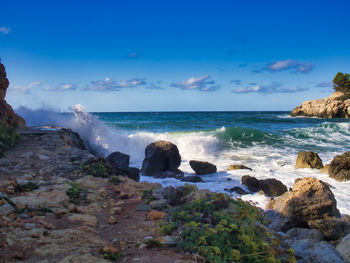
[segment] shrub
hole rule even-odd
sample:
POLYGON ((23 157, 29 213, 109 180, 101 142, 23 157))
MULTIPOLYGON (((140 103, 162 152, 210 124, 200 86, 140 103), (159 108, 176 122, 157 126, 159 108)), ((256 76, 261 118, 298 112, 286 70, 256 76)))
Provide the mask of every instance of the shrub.
POLYGON ((285 257, 290 262, 295 262, 295 258, 288 251, 281 249, 279 240, 273 237, 264 225, 264 220, 263 211, 253 206, 249 203, 239 200, 234 200, 223 194, 214 194, 185 204, 181 206, 173 208, 170 212, 170 219, 173 225, 177 225, 181 226, 182 240, 177 247, 186 252, 192 252, 201 254, 208 262, 222 263, 227 262, 279 262, 278 258, 285 257))
POLYGON ((143 190, 142 193, 142 199, 145 200, 145 204, 147 204, 154 200, 156 200, 156 199, 153 195, 153 190, 155 189, 151 188, 153 189, 143 190))
POLYGON ((67 196, 69 197, 69 201, 74 204, 78 204, 79 203, 86 198, 86 189, 85 189, 78 184, 73 182, 72 183, 68 183, 70 184, 70 188, 66 191, 67 196))
POLYGON ((5 151, 14 146, 20 139, 20 137, 18 133, 12 128, 8 126, 1 123, 0 124, 0 157, 2 157, 4 152, 5 151))
POLYGON ((30 192, 34 190, 39 188, 39 187, 36 183, 32 182, 28 182, 28 183, 20 185, 19 184, 15 186, 16 191, 21 192, 30 192))
POLYGON ((108 162, 103 158, 99 158, 97 159, 93 159, 89 160, 82 164, 79 172, 82 173, 84 173, 95 176, 96 177, 108 177, 112 175, 113 174, 112 169, 112 168, 108 162))

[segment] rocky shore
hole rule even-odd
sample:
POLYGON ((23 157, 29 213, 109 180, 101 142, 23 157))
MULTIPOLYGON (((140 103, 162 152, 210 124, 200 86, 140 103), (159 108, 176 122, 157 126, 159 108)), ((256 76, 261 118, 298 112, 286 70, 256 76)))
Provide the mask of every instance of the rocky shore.
POLYGON ((291 116, 303 116, 310 117, 331 118, 350 118, 350 99, 343 100, 336 99, 344 95, 342 92, 335 92, 330 96, 325 98, 308 101, 303 102, 302 105, 295 107, 290 113, 291 116))

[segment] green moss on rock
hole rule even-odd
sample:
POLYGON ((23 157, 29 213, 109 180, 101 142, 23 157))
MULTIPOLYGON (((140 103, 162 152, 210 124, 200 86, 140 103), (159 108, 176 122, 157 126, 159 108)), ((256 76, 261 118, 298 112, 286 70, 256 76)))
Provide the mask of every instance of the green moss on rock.
POLYGON ((12 128, 8 126, 1 123, 0 124, 0 157, 2 157, 5 151, 14 146, 20 139, 20 137, 18 133, 12 128))

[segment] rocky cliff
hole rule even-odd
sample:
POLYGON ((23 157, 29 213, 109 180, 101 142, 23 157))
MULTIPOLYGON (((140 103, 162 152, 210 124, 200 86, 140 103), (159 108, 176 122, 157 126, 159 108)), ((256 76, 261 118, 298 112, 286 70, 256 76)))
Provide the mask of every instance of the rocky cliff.
POLYGON ((10 105, 6 102, 5 98, 7 89, 9 85, 9 80, 8 82, 7 76, 4 65, 0 62, 0 122, 7 125, 11 126, 15 128, 21 128, 25 127, 25 120, 21 117, 16 114, 15 113, 10 105))
POLYGON ((341 92, 335 92, 330 96, 325 98, 308 101, 303 102, 302 105, 296 107, 291 111, 290 115, 293 116, 321 117, 322 118, 350 118, 350 99, 346 100, 338 100, 337 98, 345 94, 341 92))

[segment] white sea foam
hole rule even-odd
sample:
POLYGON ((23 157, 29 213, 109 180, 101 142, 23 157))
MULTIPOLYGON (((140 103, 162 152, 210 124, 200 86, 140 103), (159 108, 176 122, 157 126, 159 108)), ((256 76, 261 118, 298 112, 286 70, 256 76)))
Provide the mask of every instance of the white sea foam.
MULTIPOLYGON (((223 149, 217 135, 228 131, 225 127, 212 131, 173 133, 138 132, 127 134, 120 130, 109 127, 95 116, 88 114, 81 105, 76 105, 72 110, 73 114, 68 116, 56 113, 50 110, 34 111, 23 109, 19 112, 27 121, 28 125, 52 125, 68 127, 75 131, 97 151, 104 155, 108 154, 114 151, 120 151, 131 155, 131 165, 140 167, 144 156, 144 149, 150 143, 159 140, 169 140, 178 146, 182 159, 181 169, 188 175, 194 173, 187 162, 193 159, 207 161, 217 164, 218 170, 216 174, 202 176, 205 183, 196 183, 199 188, 225 193, 224 189, 239 186, 247 190, 240 182, 243 175, 247 174, 257 177, 258 179, 275 178, 282 181, 287 187, 293 187, 295 178, 310 177, 315 177, 332 185, 332 189, 338 203, 338 207, 343 214, 350 214, 350 197, 348 193, 350 188, 350 182, 338 182, 314 169, 296 169, 295 164, 297 153, 301 148, 313 145, 327 150, 318 153, 325 164, 330 162, 334 156, 348 150, 350 135, 350 123, 324 123, 320 126, 294 129, 285 134, 283 147, 276 147, 272 145, 254 142, 248 147, 242 147, 238 142, 232 142, 231 147, 223 149), (226 171, 230 164, 241 164, 251 167, 253 171, 244 170, 226 171)), ((260 207, 264 208, 269 198, 257 193, 242 196, 243 199, 253 201, 260 207)), ((175 179, 159 179, 141 176, 142 181, 158 182, 166 186, 170 185, 177 186, 185 183, 175 179)), ((237 196, 234 192, 231 196, 237 196)))

